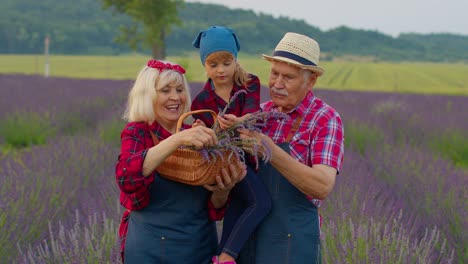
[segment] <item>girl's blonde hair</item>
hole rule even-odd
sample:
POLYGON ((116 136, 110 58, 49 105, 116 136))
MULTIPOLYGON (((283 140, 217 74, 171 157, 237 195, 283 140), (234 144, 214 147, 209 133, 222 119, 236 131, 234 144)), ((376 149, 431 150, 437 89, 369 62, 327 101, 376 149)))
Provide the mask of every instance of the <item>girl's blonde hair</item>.
MULTIPOLYGON (((127 122, 138 122, 142 121, 151 123, 155 121, 154 104, 156 102, 157 96, 156 90, 158 90, 169 85, 175 85, 177 86, 182 85, 187 96, 187 99, 183 111, 186 112, 190 110, 191 100, 189 86, 184 74, 182 74, 175 70, 166 69, 161 71, 157 69, 146 66, 144 66, 140 71, 129 93, 127 105, 123 117, 127 122)), ((165 63, 173 63, 166 61, 162 61, 165 63)))
POLYGON ((247 86, 247 82, 249 81, 249 76, 248 72, 244 70, 235 58, 234 55, 229 52, 225 51, 217 51, 219 52, 214 52, 209 55, 206 59, 205 64, 215 61, 230 59, 234 60, 236 64, 236 69, 234 74, 233 79, 236 84, 240 86, 247 86))

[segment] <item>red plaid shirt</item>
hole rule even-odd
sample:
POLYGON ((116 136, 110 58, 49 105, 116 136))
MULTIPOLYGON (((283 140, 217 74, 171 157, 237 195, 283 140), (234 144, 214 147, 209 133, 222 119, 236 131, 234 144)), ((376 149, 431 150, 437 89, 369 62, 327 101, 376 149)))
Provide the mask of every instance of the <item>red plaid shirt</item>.
MULTIPOLYGON (((322 164, 330 166, 340 171, 343 163, 344 151, 344 135, 342 121, 336 110, 309 92, 301 103, 294 109, 288 113, 291 119, 286 121, 276 119, 269 122, 270 125, 264 129, 264 133, 270 137, 277 144, 285 142, 287 136, 291 128, 294 121, 299 117, 303 118, 296 133, 290 140, 290 147, 291 155, 298 161, 311 167, 315 164, 322 164)), ((261 105, 262 111, 266 111, 277 110, 277 106, 275 106, 271 100, 261 105)), ((308 197, 315 205, 320 206, 320 200, 308 197)))
MULTIPOLYGON (((233 114, 238 117, 240 117, 248 113, 252 113, 260 110, 260 91, 261 87, 258 77, 252 74, 249 74, 249 80, 246 86, 242 86, 234 85, 231 94, 231 98, 237 91, 244 89, 248 92, 245 94, 240 94, 230 106, 226 112, 226 114, 233 114)), ((211 78, 206 83, 203 89, 195 98, 192 103, 191 110, 210 109, 218 113, 226 107, 227 103, 220 97, 216 94, 213 88, 211 78)), ((208 127, 213 127, 214 121, 210 114, 201 114, 199 115, 194 115, 194 118, 202 120, 206 125, 208 127)))
MULTIPOLYGON (((131 122, 126 125, 121 134, 121 150, 116 167, 116 180, 120 190, 120 204, 127 209, 123 215, 119 230, 119 235, 121 239, 121 248, 123 253, 125 242, 125 238, 128 226, 128 218, 131 211, 144 209, 148 204, 150 200, 150 190, 156 176, 156 171, 145 178, 142 174, 142 168, 147 152, 154 144, 150 132, 150 128, 160 141, 168 138, 171 134, 156 122, 149 126, 144 122, 131 122)), ((208 198, 207 204, 208 212, 208 216, 212 221, 223 219, 225 208, 216 209, 208 198)))

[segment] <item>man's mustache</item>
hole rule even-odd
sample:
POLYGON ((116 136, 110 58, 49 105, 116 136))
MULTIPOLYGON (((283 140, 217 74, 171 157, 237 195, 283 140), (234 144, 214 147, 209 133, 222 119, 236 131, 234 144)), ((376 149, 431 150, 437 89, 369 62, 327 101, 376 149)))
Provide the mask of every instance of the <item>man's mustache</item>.
POLYGON ((288 93, 285 89, 279 89, 274 86, 270 88, 272 89, 271 90, 275 93, 281 95, 286 96, 290 95, 288 93))

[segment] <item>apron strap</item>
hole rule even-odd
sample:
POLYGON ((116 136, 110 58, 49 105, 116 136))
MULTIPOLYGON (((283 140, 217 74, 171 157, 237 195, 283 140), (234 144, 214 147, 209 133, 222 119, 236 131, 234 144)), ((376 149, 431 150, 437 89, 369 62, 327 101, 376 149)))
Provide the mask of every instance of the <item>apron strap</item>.
POLYGON ((302 122, 303 118, 301 115, 300 117, 296 118, 296 119, 292 125, 292 126, 285 140, 285 142, 289 142, 293 136, 294 136, 298 129, 301 122, 302 122))
POLYGON ((160 141, 159 140, 156 136, 151 129, 149 129, 154 145, 160 144, 159 143, 160 141))

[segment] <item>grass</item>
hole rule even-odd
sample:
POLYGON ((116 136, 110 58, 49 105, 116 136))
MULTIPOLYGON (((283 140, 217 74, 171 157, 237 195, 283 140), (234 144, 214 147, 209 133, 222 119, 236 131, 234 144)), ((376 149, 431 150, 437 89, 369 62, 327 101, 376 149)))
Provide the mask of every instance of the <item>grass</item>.
MULTIPOLYGON (((326 72, 319 80, 315 87, 343 90, 355 90, 410 93, 435 94, 468 95, 468 64, 423 63, 403 62, 398 63, 382 62, 359 62, 343 61, 329 62, 321 62, 321 66, 325 68, 326 72)), ((141 68, 150 57, 141 55, 109 56, 74 56, 52 55, 49 59, 50 76, 55 76, 80 78, 117 79, 134 79, 141 68)), ((45 59, 43 55, 0 55, 0 73, 14 73, 44 75, 45 59)), ((169 60, 179 63, 187 69, 187 77, 189 81, 200 82, 205 81, 206 77, 198 55, 194 53, 190 53, 183 56, 168 57, 169 60)), ((267 84, 269 71, 269 63, 261 58, 261 54, 255 55, 239 54, 239 61, 245 69, 258 75, 263 84, 267 84)))

